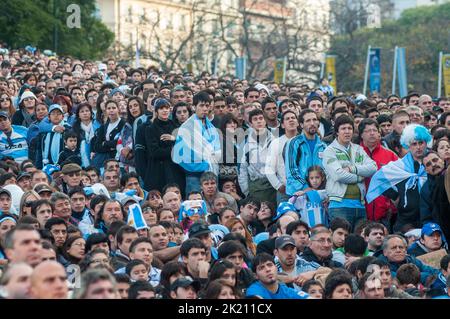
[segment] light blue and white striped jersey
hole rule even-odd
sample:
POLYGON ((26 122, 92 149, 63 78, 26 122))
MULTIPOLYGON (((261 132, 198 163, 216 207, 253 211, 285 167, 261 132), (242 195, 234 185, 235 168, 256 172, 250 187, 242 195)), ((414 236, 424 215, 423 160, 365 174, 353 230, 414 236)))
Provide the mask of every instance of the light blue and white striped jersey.
POLYGON ((13 157, 15 161, 20 164, 28 158, 28 151, 27 136, 28 130, 26 127, 17 125, 12 125, 12 132, 9 140, 7 136, 4 132, 1 132, 0 137, 0 158, 7 156, 13 157))

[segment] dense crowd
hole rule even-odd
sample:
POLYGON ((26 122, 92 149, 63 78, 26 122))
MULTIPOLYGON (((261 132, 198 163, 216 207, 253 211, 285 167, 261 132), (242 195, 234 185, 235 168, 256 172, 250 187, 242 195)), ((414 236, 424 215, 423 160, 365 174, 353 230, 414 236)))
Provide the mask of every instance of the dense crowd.
POLYGON ((335 92, 324 78, 314 87, 301 83, 280 84, 264 79, 249 81, 226 75, 217 77, 205 72, 198 74, 160 71, 157 67, 135 68, 111 58, 100 63, 68 57, 48 56, 40 52, 1 49, 0 56, 0 291, 2 298, 154 299, 228 299, 251 298, 276 299, 317 299, 450 298, 450 258, 446 238, 450 238, 450 100, 445 97, 432 98, 424 92, 410 91, 407 96, 335 92))

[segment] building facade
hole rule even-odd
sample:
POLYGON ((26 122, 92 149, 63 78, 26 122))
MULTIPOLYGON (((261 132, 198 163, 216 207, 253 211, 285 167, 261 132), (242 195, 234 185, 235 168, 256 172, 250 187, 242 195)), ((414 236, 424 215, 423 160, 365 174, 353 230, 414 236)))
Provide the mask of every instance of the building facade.
POLYGON ((253 78, 271 78, 274 59, 286 56, 295 79, 303 78, 296 73, 309 69, 303 66, 308 59, 320 64, 329 42, 329 6, 326 0, 164 0, 97 0, 97 5, 101 19, 115 34, 116 40, 111 52, 126 60, 132 58, 139 46, 141 64, 145 66, 156 65, 166 70, 184 71, 191 70, 195 72, 204 71, 214 72, 218 75, 234 74, 234 62, 236 57, 247 56, 248 75, 253 78))

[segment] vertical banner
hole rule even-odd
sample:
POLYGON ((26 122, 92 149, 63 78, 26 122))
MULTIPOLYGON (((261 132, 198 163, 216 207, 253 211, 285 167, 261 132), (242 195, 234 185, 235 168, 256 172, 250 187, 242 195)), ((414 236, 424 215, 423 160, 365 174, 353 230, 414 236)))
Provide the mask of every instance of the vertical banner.
POLYGON ((211 62, 211 74, 213 75, 217 75, 217 71, 218 61, 216 57, 213 57, 213 58, 211 62))
POLYGON ((327 55, 326 58, 326 77, 328 80, 330 86, 333 87, 335 93, 336 95, 337 89, 336 70, 335 64, 336 62, 336 56, 332 55, 327 55))
POLYGON ((370 85, 369 88, 370 92, 373 93, 375 92, 380 93, 381 89, 381 73, 380 52, 380 48, 371 48, 369 55, 369 75, 370 73, 369 80, 370 85))
POLYGON ((408 94, 407 86, 407 82, 406 61, 406 52, 405 48, 403 48, 399 47, 398 49, 397 47, 397 72, 399 84, 399 93, 400 97, 404 97, 408 94))
POLYGON ((193 63, 191 62, 189 62, 186 67, 186 71, 189 73, 193 73, 193 63))
POLYGON ((450 54, 444 54, 442 57, 443 79, 445 96, 450 97, 450 54))
POLYGON ((138 68, 141 66, 140 63, 140 50, 139 37, 139 33, 137 30, 136 37, 136 46, 135 63, 135 67, 138 68))
POLYGON ((284 58, 278 59, 275 60, 274 65, 274 82, 278 84, 283 83, 285 83, 286 77, 286 73, 287 59, 285 56, 284 58))
POLYGON ((235 76, 241 80, 244 80, 246 77, 246 58, 244 57, 237 57, 235 61, 235 76))

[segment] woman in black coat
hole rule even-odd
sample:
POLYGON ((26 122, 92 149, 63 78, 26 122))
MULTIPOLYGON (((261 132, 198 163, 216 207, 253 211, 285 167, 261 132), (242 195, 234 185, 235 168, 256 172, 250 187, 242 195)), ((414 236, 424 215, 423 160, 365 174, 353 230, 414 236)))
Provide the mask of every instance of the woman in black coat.
POLYGON ((120 118, 119 108, 118 103, 112 100, 108 100, 105 105, 106 113, 108 117, 107 122, 99 127, 96 131, 91 143, 91 152, 95 152, 95 154, 90 164, 99 169, 103 166, 105 160, 115 158, 117 153, 116 148, 120 134, 126 122, 120 118))
POLYGON ((171 157, 171 153, 175 143, 175 133, 176 125, 169 119, 170 111, 170 103, 166 100, 161 98, 155 102, 154 108, 156 115, 152 125, 146 127, 145 135, 148 163, 144 181, 144 188, 149 191, 155 189, 161 191, 168 183, 175 183, 179 185, 182 195, 184 195, 185 181, 185 174, 182 168, 173 162, 171 157))

